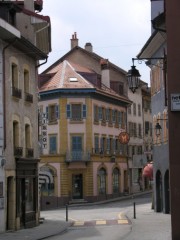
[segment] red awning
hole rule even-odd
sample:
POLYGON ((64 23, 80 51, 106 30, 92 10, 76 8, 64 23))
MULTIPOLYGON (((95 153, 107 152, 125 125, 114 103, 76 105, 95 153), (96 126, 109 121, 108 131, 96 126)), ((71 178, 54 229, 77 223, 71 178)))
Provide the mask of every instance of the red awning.
POLYGON ((151 179, 153 178, 153 164, 151 163, 149 163, 144 167, 143 172, 143 177, 147 177, 151 179))

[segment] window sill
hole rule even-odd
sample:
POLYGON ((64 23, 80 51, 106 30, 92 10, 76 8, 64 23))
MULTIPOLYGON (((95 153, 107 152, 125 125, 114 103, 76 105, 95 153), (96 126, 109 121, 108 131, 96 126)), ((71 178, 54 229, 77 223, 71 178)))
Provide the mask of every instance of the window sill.
POLYGON ((82 120, 74 120, 70 119, 70 124, 82 124, 84 122, 82 118, 82 120))
POLYGON ((48 125, 53 125, 58 124, 58 121, 56 120, 52 121, 48 121, 48 125))

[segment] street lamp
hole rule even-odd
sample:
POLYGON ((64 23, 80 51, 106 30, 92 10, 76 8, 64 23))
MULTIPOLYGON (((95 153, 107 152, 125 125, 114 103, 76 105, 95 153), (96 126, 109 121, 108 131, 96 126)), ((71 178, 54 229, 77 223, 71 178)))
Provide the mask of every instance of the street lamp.
POLYGON ((166 57, 164 54, 164 57, 146 58, 132 58, 133 65, 132 65, 130 70, 128 71, 127 76, 128 85, 130 90, 131 90, 134 94, 137 88, 138 90, 138 88, 140 84, 140 78, 141 76, 139 72, 136 68, 136 66, 134 66, 134 62, 135 60, 139 61, 144 60, 161 60, 162 58, 163 62, 163 67, 166 72, 166 68, 165 61, 166 57))
POLYGON ((159 137, 161 135, 161 131, 162 129, 161 125, 157 122, 155 128, 155 132, 157 137, 159 137))
POLYGON ((137 88, 138 90, 141 75, 140 74, 138 70, 137 70, 135 65, 134 67, 134 59, 132 59, 133 63, 133 67, 132 65, 131 68, 128 72, 127 75, 128 85, 130 90, 131 90, 134 94, 137 88))

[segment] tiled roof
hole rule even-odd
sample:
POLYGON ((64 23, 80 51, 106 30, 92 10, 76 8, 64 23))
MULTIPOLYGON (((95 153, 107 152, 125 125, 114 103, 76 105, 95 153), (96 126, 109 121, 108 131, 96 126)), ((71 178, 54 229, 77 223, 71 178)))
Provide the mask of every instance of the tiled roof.
POLYGON ((39 89, 39 93, 43 92, 60 89, 91 89, 95 89, 97 94, 101 94, 101 95, 115 98, 126 102, 130 102, 128 98, 120 95, 110 88, 109 88, 102 84, 98 87, 98 86, 91 83, 91 74, 92 76, 93 81, 97 74, 92 70, 66 60, 64 60, 64 61, 53 67, 55 68, 51 68, 44 74, 40 74, 39 80, 41 79, 42 83, 40 88, 39 89), (81 73, 85 73, 90 75, 90 76, 87 81, 87 79, 81 75, 81 73), (44 84, 42 79, 43 78, 44 75, 44 84))
POLYGON ((94 86, 79 74, 76 71, 77 70, 81 70, 89 72, 92 72, 88 69, 84 69, 86 68, 79 66, 76 64, 73 65, 75 66, 73 67, 69 62, 65 60, 66 61, 64 61, 58 65, 57 65, 47 73, 46 74, 50 73, 54 73, 54 74, 46 83, 41 86, 40 91, 46 91, 54 89, 61 89, 67 88, 71 89, 76 88, 80 89, 83 88, 94 88, 94 86), (75 69, 75 68, 76 66, 76 70, 75 69))

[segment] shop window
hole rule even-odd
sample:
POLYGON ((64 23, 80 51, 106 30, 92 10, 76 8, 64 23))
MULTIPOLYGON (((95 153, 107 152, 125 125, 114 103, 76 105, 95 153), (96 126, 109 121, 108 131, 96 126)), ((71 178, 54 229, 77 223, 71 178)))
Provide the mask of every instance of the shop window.
POLYGON ((47 166, 44 166, 40 168, 39 177, 39 183, 41 187, 41 195, 44 196, 54 196, 55 192, 54 194, 54 184, 55 186, 54 178, 55 174, 53 170, 47 166))
POLYGON ((34 211, 34 195, 35 191, 34 186, 34 179, 32 178, 26 178, 25 181, 25 196, 26 208, 26 212, 29 212, 34 211))

